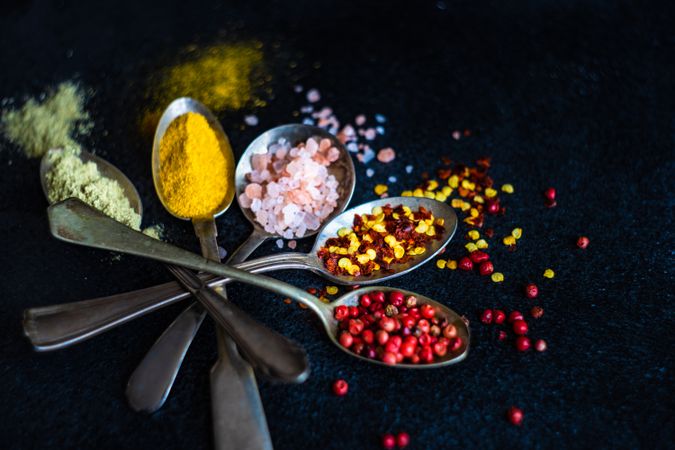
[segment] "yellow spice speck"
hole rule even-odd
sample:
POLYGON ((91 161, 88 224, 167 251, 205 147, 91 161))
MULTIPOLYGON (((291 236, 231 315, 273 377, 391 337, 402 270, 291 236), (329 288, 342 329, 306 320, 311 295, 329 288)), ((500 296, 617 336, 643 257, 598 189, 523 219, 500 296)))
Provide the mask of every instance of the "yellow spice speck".
POLYGON ((335 286, 327 286, 326 288, 326 292, 330 295, 334 295, 338 293, 338 288, 335 286))
POLYGON ((503 184, 501 188, 502 192, 506 193, 511 194, 514 192, 514 188, 513 185, 509 184, 503 184))
POLYGON ((546 279, 547 278, 551 279, 555 277, 555 273, 552 269, 548 268, 544 271, 543 275, 546 279))
POLYGON ((469 252, 473 252, 477 250, 479 250, 478 249, 477 245, 471 242, 465 245, 465 247, 469 252))
POLYGON ((491 280, 496 283, 503 282, 504 280, 504 276, 502 273, 498 272, 494 272, 491 276, 491 280))
POLYGON ((375 186, 374 191, 377 196, 381 195, 387 192, 388 190, 388 186, 383 184, 379 184, 375 186))
POLYGON ((512 230, 511 235, 516 239, 520 239, 522 236, 522 228, 516 228, 512 230))
POLYGON ((436 265, 439 269, 443 269, 446 267, 447 261, 442 259, 440 259, 436 261, 436 265))
POLYGON ((447 261, 447 265, 446 267, 451 270, 456 270, 457 268, 457 261, 455 260, 449 260, 447 261))

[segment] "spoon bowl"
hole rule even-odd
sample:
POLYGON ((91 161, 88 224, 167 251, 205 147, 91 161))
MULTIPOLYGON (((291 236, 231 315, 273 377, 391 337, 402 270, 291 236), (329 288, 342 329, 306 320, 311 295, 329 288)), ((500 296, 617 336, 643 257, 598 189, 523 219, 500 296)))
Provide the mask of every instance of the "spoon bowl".
MULTIPOLYGON (((270 129, 259 136, 247 147, 240 159, 235 172, 235 181, 237 201, 249 182, 246 178, 247 173, 252 172, 251 159, 254 154, 266 154, 270 145, 277 143, 280 139, 284 139, 293 145, 306 141, 310 138, 329 139, 334 147, 338 149, 339 155, 338 159, 330 164, 327 168, 329 174, 334 176, 339 184, 337 189, 339 195, 336 206, 332 213, 321 222, 325 224, 329 222, 343 211, 351 199, 355 188, 355 169, 350 155, 342 143, 333 135, 322 128, 300 124, 287 124, 270 129)), ((239 204, 244 215, 253 226, 255 231, 265 238, 280 238, 278 234, 268 232, 259 224, 250 208, 246 208, 239 204)), ((296 238, 308 237, 318 233, 320 229, 308 230, 303 235, 296 238)))
POLYGON ((312 250, 308 253, 288 252, 280 253, 248 261, 237 266, 247 271, 260 270, 268 271, 290 269, 302 269, 311 271, 335 283, 346 285, 367 285, 392 279, 405 274, 424 264, 436 256, 450 241, 457 229, 458 219, 454 209, 445 203, 433 199, 412 197, 391 197, 368 202, 348 210, 335 217, 320 229, 312 250), (371 214, 372 209, 376 207, 382 207, 388 204, 392 206, 404 205, 415 211, 423 207, 432 213, 434 217, 444 219, 444 230, 439 239, 433 240, 425 246, 426 250, 423 254, 414 256, 407 262, 390 266, 393 271, 376 271, 366 276, 355 276, 340 274, 335 274, 327 270, 317 254, 320 248, 324 246, 327 240, 337 236, 338 230, 342 228, 351 228, 355 215, 371 214))
POLYGON ((353 352, 341 345, 338 340, 338 322, 333 316, 333 312, 336 307, 341 305, 350 306, 358 306, 361 295, 376 291, 381 291, 387 294, 392 291, 402 292, 406 296, 415 296, 418 300, 418 304, 429 304, 433 306, 439 319, 446 320, 457 328, 457 337, 462 338, 462 344, 455 352, 449 352, 437 361, 429 364, 421 364, 399 363, 392 367, 398 368, 413 369, 436 368, 446 366, 457 363, 465 359, 468 354, 470 339, 470 331, 465 321, 457 313, 441 303, 420 294, 402 289, 378 286, 368 286, 347 293, 328 305, 322 303, 320 318, 331 341, 342 350, 352 356, 368 362, 391 367, 381 361, 364 357, 353 352))
MULTIPOLYGON (((84 150, 80 150, 79 158, 85 163, 92 162, 97 166, 100 175, 118 182, 130 204, 133 210, 142 217, 143 209, 141 198, 133 184, 118 168, 104 159, 84 150)), ((40 180, 45 198, 49 200, 47 181, 46 175, 52 168, 52 164, 50 155, 56 154, 58 152, 63 152, 63 149, 51 149, 41 158, 40 169, 40 180)))
MULTIPOLYGON (((173 216, 183 220, 190 220, 195 219, 190 217, 182 217, 176 214, 168 205, 165 198, 160 173, 160 143, 171 123, 177 118, 190 112, 198 114, 204 117, 213 131, 229 167, 234 168, 234 158, 231 145, 228 138, 218 120, 206 106, 194 99, 187 97, 183 97, 172 101, 163 113, 156 128, 153 143, 151 164, 154 186, 161 203, 173 216)), ((229 189, 221 203, 212 214, 214 218, 224 213, 232 203, 234 195, 234 189, 229 189)), ((233 173, 230 171, 229 187, 234 185, 233 173)))

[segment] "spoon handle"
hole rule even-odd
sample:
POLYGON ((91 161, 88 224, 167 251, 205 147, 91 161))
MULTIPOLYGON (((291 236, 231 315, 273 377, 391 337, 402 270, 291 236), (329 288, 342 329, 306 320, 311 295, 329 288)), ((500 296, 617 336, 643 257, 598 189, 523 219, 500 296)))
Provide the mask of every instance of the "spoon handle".
MULTIPOLYGON (((37 351, 53 351, 79 343, 134 319, 184 299, 190 296, 177 282, 169 282, 151 287, 119 294, 93 299, 34 308, 25 309, 23 323, 24 333, 37 351)), ((306 255, 298 253, 285 253, 286 257, 283 265, 269 264, 265 257, 232 266, 254 273, 262 273, 284 269, 308 269, 304 259, 306 255)), ((212 287, 222 286, 234 280, 214 276, 209 274, 202 274, 201 277, 212 287)))
POLYGON ((304 381, 308 375, 308 370, 306 354, 302 349, 287 339, 254 320, 230 302, 226 301, 189 270, 180 267, 169 265, 168 269, 189 292, 198 299, 202 305, 210 314, 227 332, 237 344, 241 352, 256 370, 273 378, 285 381, 298 382, 304 381))

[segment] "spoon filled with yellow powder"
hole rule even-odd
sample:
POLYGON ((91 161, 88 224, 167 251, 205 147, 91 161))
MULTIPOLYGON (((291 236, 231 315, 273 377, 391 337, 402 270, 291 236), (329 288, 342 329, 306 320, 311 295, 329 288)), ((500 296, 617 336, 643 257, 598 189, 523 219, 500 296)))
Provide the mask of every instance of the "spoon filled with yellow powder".
POLYGON ((196 101, 188 98, 180 98, 171 103, 161 118, 155 135, 152 158, 152 168, 155 187, 161 202, 168 211, 177 218, 192 221, 203 248, 206 246, 218 248, 215 244, 216 231, 214 218, 226 211, 231 204, 234 197, 234 160, 231 147, 226 135, 218 122, 208 109, 196 101))

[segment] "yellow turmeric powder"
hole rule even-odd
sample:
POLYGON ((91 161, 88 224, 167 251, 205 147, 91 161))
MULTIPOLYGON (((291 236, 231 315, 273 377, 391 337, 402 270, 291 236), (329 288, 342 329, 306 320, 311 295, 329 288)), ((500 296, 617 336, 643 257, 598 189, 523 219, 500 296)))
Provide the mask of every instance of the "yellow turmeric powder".
POLYGON ((190 112, 180 116, 170 123, 160 143, 159 153, 160 175, 160 189, 164 204, 173 214, 185 218, 206 218, 212 216, 233 194, 233 163, 230 151, 222 148, 214 131, 202 115, 190 112))

